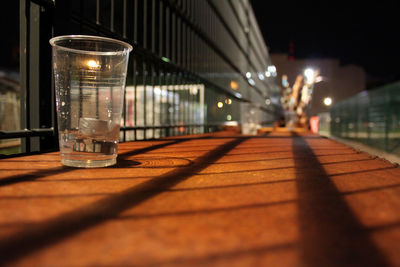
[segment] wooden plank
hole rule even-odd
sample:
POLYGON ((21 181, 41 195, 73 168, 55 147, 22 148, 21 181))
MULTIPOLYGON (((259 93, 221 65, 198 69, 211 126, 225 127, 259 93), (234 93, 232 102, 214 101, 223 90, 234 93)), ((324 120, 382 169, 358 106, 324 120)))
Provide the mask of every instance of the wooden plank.
POLYGON ((225 132, 214 134, 177 137, 154 141, 120 143, 120 155, 117 167, 97 169, 76 169, 60 165, 58 153, 53 153, 0 160, 0 263, 15 265, 55 266, 96 265, 195 266, 202 265, 240 266, 245 265, 300 266, 396 266, 400 265, 400 191, 400 171, 397 166, 328 139, 303 133, 277 132, 255 136, 243 136, 225 132))

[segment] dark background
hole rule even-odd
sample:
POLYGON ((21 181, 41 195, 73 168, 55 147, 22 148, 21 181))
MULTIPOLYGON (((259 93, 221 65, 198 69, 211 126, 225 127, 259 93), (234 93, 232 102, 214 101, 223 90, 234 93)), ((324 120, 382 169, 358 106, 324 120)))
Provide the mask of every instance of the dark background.
POLYGON ((3 69, 15 71, 19 72, 19 31, 20 33, 19 25, 19 0, 13 0, 11 1, 7 1, 3 3, 0 9, 0 34, 1 38, 0 47, 0 69, 3 69))
POLYGON ((367 87, 371 88, 380 85, 400 80, 399 64, 400 60, 400 10, 395 4, 382 1, 373 1, 354 3, 350 0, 346 3, 322 1, 318 3, 308 3, 301 1, 294 3, 287 1, 274 1, 250 0, 266 43, 272 53, 280 52, 289 53, 289 43, 293 43, 295 58, 339 58, 342 64, 354 64, 362 66, 367 74, 367 87))

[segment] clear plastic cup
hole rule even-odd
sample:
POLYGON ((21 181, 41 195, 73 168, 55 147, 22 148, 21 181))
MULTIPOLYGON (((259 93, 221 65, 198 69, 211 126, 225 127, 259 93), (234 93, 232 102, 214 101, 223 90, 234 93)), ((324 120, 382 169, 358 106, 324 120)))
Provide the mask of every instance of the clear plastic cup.
POLYGON ((116 164, 121 116, 123 105, 123 94, 125 86, 129 53, 132 49, 131 45, 121 41, 103 37, 79 35, 53 37, 50 41, 53 49, 53 71, 55 84, 60 153, 62 164, 75 167, 104 167, 116 164))

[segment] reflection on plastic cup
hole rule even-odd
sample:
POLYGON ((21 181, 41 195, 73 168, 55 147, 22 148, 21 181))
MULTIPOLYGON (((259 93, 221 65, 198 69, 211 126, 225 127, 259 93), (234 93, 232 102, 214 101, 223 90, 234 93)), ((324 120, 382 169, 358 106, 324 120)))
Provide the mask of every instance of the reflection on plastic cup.
POLYGON ((129 53, 133 47, 123 41, 94 36, 72 35, 52 38, 50 42, 53 48, 53 71, 55 83, 57 113, 60 147, 61 161, 63 165, 78 167, 103 167, 112 165, 116 163, 119 132, 122 108, 123 94, 125 85, 129 53))

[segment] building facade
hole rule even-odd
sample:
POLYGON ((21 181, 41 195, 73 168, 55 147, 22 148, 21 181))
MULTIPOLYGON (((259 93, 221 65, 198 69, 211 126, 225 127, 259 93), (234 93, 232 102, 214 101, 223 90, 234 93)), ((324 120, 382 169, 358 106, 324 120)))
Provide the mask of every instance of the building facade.
MULTIPOLYGON (((174 1, 158 0, 59 0, 54 1, 21 1, 21 84, 22 96, 21 101, 31 103, 27 107, 22 104, 22 129, 45 128, 49 129, 55 125, 54 104, 50 107, 53 112, 47 112, 50 103, 54 103, 54 94, 52 89, 49 39, 53 36, 72 34, 82 34, 106 36, 126 41, 134 46, 129 65, 125 98, 125 107, 121 125, 121 141, 155 138, 165 136, 198 133, 211 130, 226 123, 249 124, 259 126, 274 122, 279 106, 279 88, 276 82, 276 72, 261 34, 249 0, 178 0, 174 1), (39 68, 33 67, 33 61, 39 68)), ((28 150, 40 150, 51 141, 50 137, 42 139, 26 138, 28 150)))
POLYGON ((365 72, 361 67, 354 65, 341 65, 339 60, 335 59, 301 59, 289 60, 289 59, 287 54, 277 54, 279 53, 270 55, 277 68, 278 75, 278 79, 282 80, 282 75, 286 75, 288 78, 288 82, 292 85, 298 75, 304 75, 304 71, 309 68, 313 69, 317 74, 313 88, 312 97, 309 105, 307 108, 307 114, 310 116, 315 116, 321 113, 329 111, 331 105, 338 102, 353 96, 366 89, 366 76, 365 72), (325 98, 330 98, 332 102, 328 106, 324 102, 325 98))

